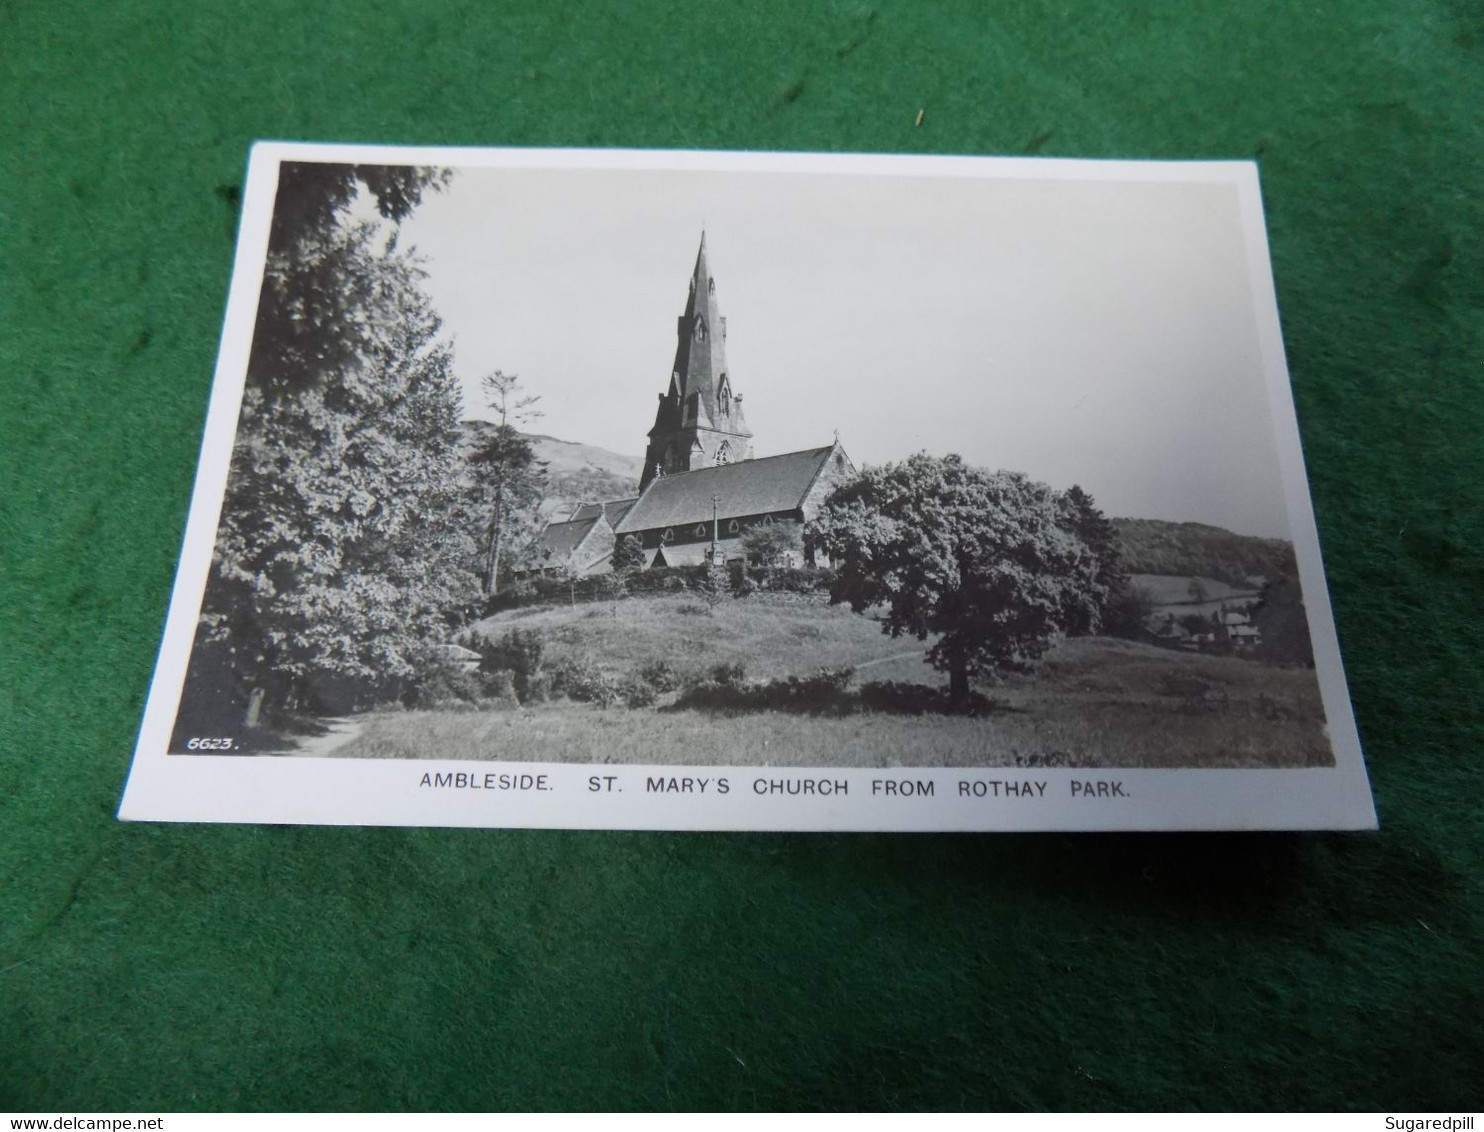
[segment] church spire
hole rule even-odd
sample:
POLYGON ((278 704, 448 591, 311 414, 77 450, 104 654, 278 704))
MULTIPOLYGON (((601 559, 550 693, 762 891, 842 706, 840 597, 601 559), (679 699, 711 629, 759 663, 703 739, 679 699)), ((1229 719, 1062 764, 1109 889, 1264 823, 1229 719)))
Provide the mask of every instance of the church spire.
POLYGON ((685 311, 677 321, 677 348, 672 369, 680 395, 694 412, 694 421, 716 427, 718 415, 725 415, 717 400, 721 384, 727 377, 725 320, 720 313, 715 291, 715 281, 709 269, 705 234, 703 230, 690 283, 685 311))
POLYGON ((656 466, 665 474, 751 458, 751 436, 742 415, 741 397, 733 392, 726 360, 726 321, 719 308, 703 229, 683 313, 677 320, 677 346, 667 393, 662 393, 654 427, 650 430, 641 489, 654 477, 656 466))

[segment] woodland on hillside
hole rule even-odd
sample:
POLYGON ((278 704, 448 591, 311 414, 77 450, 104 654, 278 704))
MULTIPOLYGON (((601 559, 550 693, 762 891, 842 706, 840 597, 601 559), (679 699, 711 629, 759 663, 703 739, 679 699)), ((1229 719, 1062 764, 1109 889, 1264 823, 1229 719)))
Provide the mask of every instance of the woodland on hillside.
POLYGON ((1127 573, 1210 578, 1225 582, 1238 589, 1251 589, 1256 578, 1266 582, 1295 574, 1292 544, 1285 540, 1247 536, 1205 524, 1189 522, 1180 523, 1148 519, 1113 518, 1111 522, 1120 540, 1123 566, 1127 573))

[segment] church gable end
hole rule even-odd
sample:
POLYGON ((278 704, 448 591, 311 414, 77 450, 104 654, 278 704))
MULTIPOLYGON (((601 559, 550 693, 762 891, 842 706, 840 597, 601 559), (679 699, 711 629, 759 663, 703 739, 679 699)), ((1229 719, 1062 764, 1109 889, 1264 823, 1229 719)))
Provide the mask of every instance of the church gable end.
POLYGON ((838 487, 856 475, 856 468, 837 439, 830 451, 829 457, 824 461, 814 479, 805 493, 800 509, 803 520, 807 522, 817 517, 826 499, 838 487))

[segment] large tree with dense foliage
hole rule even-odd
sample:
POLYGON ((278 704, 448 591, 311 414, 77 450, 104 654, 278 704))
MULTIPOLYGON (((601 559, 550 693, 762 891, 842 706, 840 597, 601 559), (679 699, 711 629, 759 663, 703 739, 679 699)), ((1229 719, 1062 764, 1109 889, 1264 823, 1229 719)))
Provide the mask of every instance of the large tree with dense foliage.
POLYGON ((317 681, 339 678, 370 685, 411 677, 444 630, 444 616, 475 595, 474 548, 459 518, 463 465, 459 444, 460 397, 449 348, 424 292, 418 259, 396 245, 396 224, 441 177, 430 170, 289 164, 282 174, 232 464, 203 613, 203 636, 225 650, 247 701, 247 723, 254 724, 265 695, 312 701, 317 681))
POLYGON ((957 455, 937 458, 920 453, 901 463, 868 469, 832 493, 821 512, 806 528, 806 544, 827 554, 839 571, 830 596, 858 612, 884 605, 883 631, 893 636, 936 637, 926 660, 950 678, 950 703, 958 710, 968 706, 972 677, 1021 668, 1035 660, 1070 621, 1094 619, 1105 594, 1098 581, 1098 561, 1091 549, 1068 527, 1061 499, 1055 491, 1016 472, 989 473, 967 466, 957 455))
POLYGON ((1091 496, 1078 485, 1074 485, 1057 498, 1063 525, 1091 551, 1092 583, 1099 597, 1096 605, 1090 605, 1076 595, 1066 613, 1065 631, 1070 635, 1087 635, 1097 632, 1109 619, 1110 603, 1130 582, 1123 565, 1121 544, 1114 526, 1097 507, 1091 496))
POLYGON ((351 214, 362 213, 361 228, 375 230, 366 220, 374 215, 386 223, 395 252, 395 226, 408 217, 426 194, 447 184, 449 171, 424 167, 361 165, 313 162, 286 162, 281 165, 248 370, 248 386, 267 399, 293 395, 326 382, 360 364, 379 347, 383 329, 398 317, 406 280, 394 272, 382 273, 366 270, 367 242, 344 238, 357 226, 351 214))

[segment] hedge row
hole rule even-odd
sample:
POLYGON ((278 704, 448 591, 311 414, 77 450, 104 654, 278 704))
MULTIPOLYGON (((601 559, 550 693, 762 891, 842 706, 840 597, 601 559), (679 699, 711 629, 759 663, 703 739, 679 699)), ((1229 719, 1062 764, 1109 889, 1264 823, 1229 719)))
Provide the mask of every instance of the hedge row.
MULTIPOLYGON (((702 592, 711 588, 707 568, 700 566, 657 567, 624 574, 592 575, 575 579, 541 576, 516 581, 483 603, 479 615, 486 617, 506 610, 537 604, 610 601, 621 597, 644 594, 702 592)), ((744 595, 760 591, 802 593, 828 592, 836 573, 826 568, 741 569, 740 564, 732 564, 728 571, 728 585, 733 594, 744 595)))

